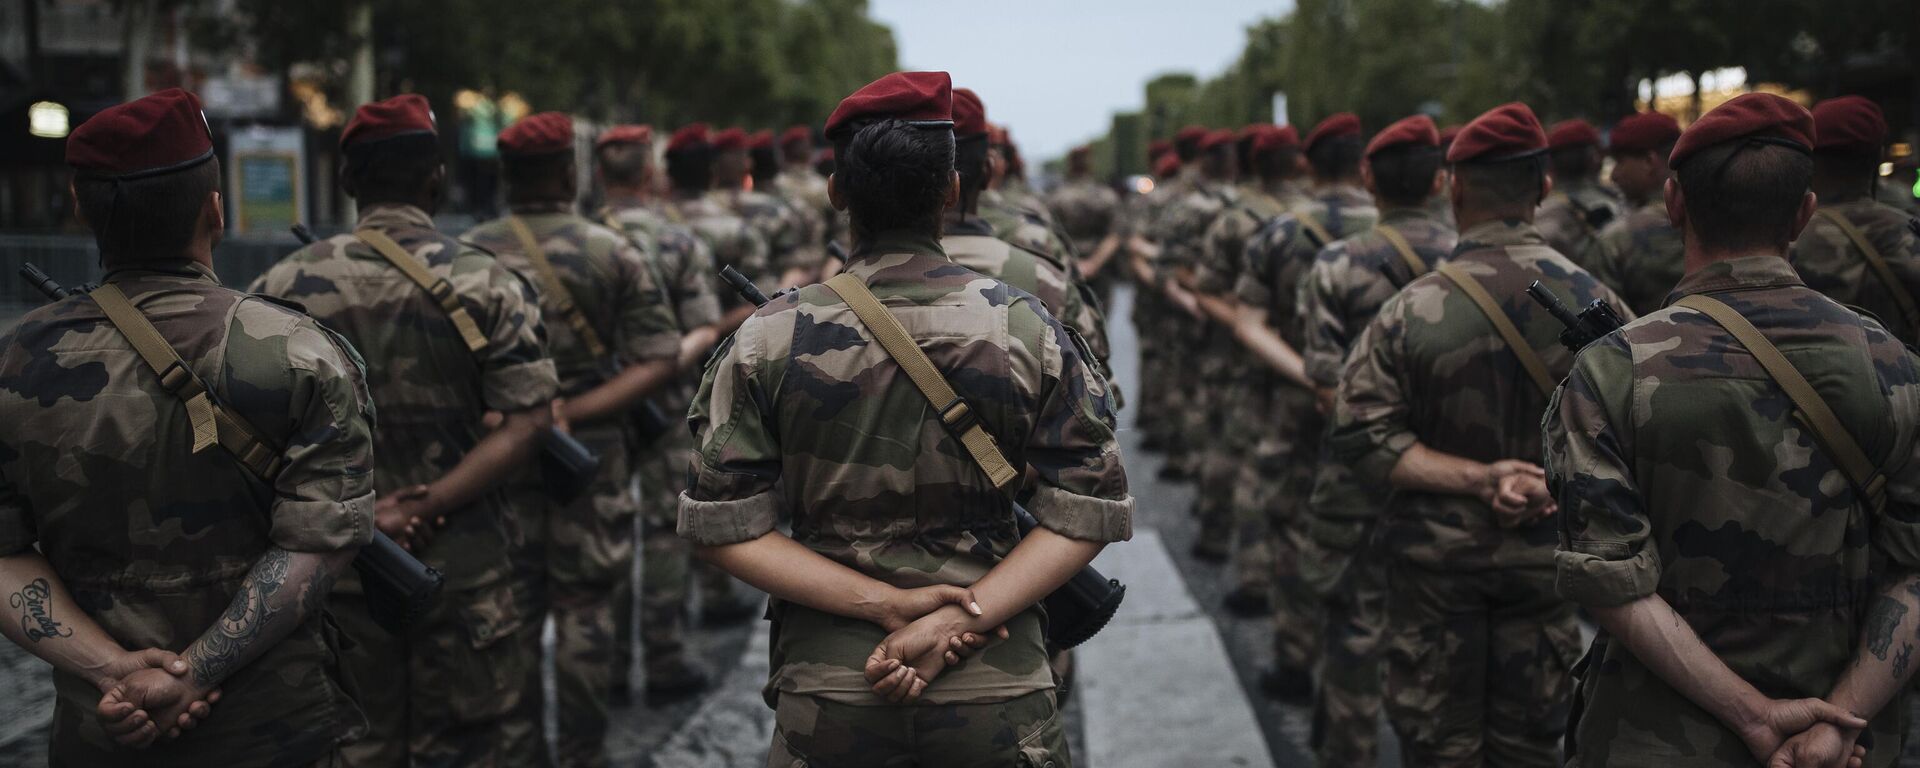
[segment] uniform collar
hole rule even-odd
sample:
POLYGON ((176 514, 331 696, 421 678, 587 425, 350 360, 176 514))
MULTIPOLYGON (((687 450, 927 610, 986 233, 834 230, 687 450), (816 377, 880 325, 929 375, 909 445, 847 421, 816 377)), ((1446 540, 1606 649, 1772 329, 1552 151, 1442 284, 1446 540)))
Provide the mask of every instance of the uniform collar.
POLYGON ((1324 200, 1335 201, 1342 205, 1349 206, 1361 206, 1370 205, 1372 201, 1370 195, 1362 188, 1354 184, 1343 182, 1337 182, 1317 189, 1312 197, 1324 200))
POLYGON ((373 205, 363 209, 356 225, 356 229, 376 229, 383 230, 404 227, 414 227, 432 229, 434 225, 431 215, 419 207, 410 205, 382 203, 373 205))
POLYGON ((1401 207, 1397 206, 1379 209, 1379 220, 1381 224, 1388 224, 1420 220, 1435 222, 1439 221, 1438 217, 1424 205, 1416 207, 1401 207))
POLYGON ((863 279, 870 279, 875 272, 881 268, 884 257, 901 255, 914 256, 927 256, 950 262, 950 258, 937 240, 920 233, 904 230, 888 230, 876 234, 869 238, 863 238, 850 255, 845 271, 859 276, 863 279))
POLYGON ((1545 240, 1532 223, 1517 219, 1501 219, 1478 224, 1460 233, 1455 256, 1469 251, 1518 245, 1544 245, 1545 240))
POLYGON ((976 215, 947 216, 944 222, 943 232, 944 236, 993 236, 992 226, 982 218, 976 215))
POLYGON ((531 215, 565 213, 572 213, 575 205, 570 201, 530 201, 510 204, 510 211, 516 215, 531 215))
POLYGON ((1670 305, 1684 296, 1696 294, 1783 287, 1801 287, 1805 284, 1791 265, 1779 255, 1768 253, 1716 261, 1682 277, 1674 289, 1667 297, 1665 304, 1670 305))
POLYGON ((160 275, 184 278, 192 281, 203 282, 219 285, 220 281, 212 269, 195 261, 188 259, 165 259, 146 261, 113 267, 106 272, 103 278, 103 283, 115 283, 152 275, 160 275))

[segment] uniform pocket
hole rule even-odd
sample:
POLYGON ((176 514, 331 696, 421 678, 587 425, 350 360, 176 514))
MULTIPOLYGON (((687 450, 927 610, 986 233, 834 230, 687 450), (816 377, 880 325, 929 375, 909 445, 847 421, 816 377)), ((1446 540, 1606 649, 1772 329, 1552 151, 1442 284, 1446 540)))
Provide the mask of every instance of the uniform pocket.
POLYGON ((1572 620, 1543 625, 1542 630, 1541 652, 1548 655, 1539 664, 1540 679, 1531 720, 1536 726, 1557 734, 1567 722, 1576 676, 1576 668, 1581 667, 1583 656, 1578 625, 1572 620))
MULTIPOLYGON (((525 614, 515 586, 510 582, 475 590, 452 597, 463 601, 454 608, 464 631, 463 642, 452 642, 439 649, 429 685, 440 690, 431 694, 447 704, 450 717, 459 722, 479 722, 503 717, 519 706, 522 694, 535 695, 538 689, 527 691, 531 670, 529 655, 530 639, 520 636, 526 628, 525 614)), ((415 701, 422 700, 422 693, 415 692, 415 701)), ((456 633, 449 633, 450 641, 456 633)))
POLYGON ((1059 709, 1055 706, 1052 715, 1034 730, 1023 738, 1019 744, 1019 765, 1025 768, 1072 768, 1059 709))

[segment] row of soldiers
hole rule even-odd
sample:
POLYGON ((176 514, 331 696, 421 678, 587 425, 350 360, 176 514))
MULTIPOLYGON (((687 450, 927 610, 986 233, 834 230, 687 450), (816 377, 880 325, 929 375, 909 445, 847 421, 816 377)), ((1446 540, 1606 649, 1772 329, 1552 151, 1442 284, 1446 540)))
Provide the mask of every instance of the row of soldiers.
MULTIPOLYGON (((1634 464, 1622 445, 1648 419, 1677 418, 1690 406, 1684 395, 1654 395, 1672 377, 1641 370, 1634 400, 1604 403, 1623 433, 1595 436, 1593 424, 1548 420, 1548 432, 1601 440, 1601 445, 1554 446, 1564 464, 1543 468, 1541 415, 1574 358, 1552 341, 1561 327, 1523 294, 1531 280, 1578 308, 1599 300, 1629 319, 1657 313, 1690 292, 1803 283, 1831 300, 1879 319, 1895 341, 1870 348, 1879 364, 1898 368, 1919 337, 1920 240, 1909 224, 1915 197, 1878 179, 1887 126, 1878 106, 1861 97, 1838 97, 1807 111, 1776 97, 1746 96, 1697 122, 1692 132, 1655 112, 1627 115, 1606 136, 1580 119, 1542 128, 1523 104, 1495 109, 1460 130, 1410 116, 1366 138, 1353 114, 1332 115, 1302 137, 1292 127, 1253 126, 1237 132, 1191 126, 1151 148, 1158 184, 1127 207, 1086 179, 1082 161, 1056 195, 1054 208, 1078 242, 1101 242, 1094 255, 1118 253, 1141 288, 1133 317, 1142 334, 1142 390, 1136 395, 1146 444, 1168 454, 1163 476, 1197 480, 1195 557, 1233 562, 1228 608, 1244 615, 1272 614, 1275 663, 1260 678, 1269 695, 1314 702, 1313 741, 1322 765, 1373 765, 1376 718, 1384 705, 1411 765, 1555 765, 1576 677, 1586 685, 1579 765, 1736 764, 1767 758, 1781 740, 1742 742, 1674 713, 1692 705, 1649 692, 1648 667, 1626 672, 1603 638, 1583 663, 1575 603, 1597 610, 1654 591, 1659 569, 1601 580, 1569 565, 1581 559, 1646 561, 1689 556, 1724 571, 1658 583, 1708 643, 1769 696, 1826 697, 1838 664, 1798 669, 1796 659, 1844 660, 1862 631, 1856 612, 1823 641, 1832 647, 1793 649, 1806 637, 1758 650, 1743 630, 1701 626, 1719 610, 1795 611, 1809 588, 1768 572, 1777 547, 1855 568, 1875 515, 1857 512, 1846 543, 1813 556, 1785 538, 1747 549, 1690 537, 1680 522, 1655 518, 1655 558, 1644 519, 1631 549, 1589 529, 1633 533, 1626 503, 1599 499, 1593 482, 1617 489, 1629 480, 1602 471, 1640 471, 1660 461, 1713 480, 1695 497, 1677 485, 1639 486, 1643 506, 1687 510, 1713 527, 1694 536, 1735 536, 1749 492, 1811 493, 1815 508, 1835 504, 1842 475, 1829 471, 1818 492, 1793 478, 1805 458, 1780 459, 1780 475, 1740 452, 1751 439, 1725 437, 1750 428, 1769 452, 1785 435, 1763 417, 1744 413, 1693 414, 1700 436, 1723 448, 1697 457, 1645 451, 1634 464), (1675 146, 1718 139, 1774 144, 1811 156, 1809 179, 1792 189, 1792 173, 1726 173, 1715 184, 1718 199, 1679 212, 1678 199, 1697 194, 1677 168, 1689 153, 1675 146), (1774 234, 1783 221, 1753 221, 1764 193, 1743 188, 1785 183, 1791 203, 1810 188, 1819 206, 1777 260, 1705 269, 1701 242, 1730 224, 1774 234), (1596 468, 1589 450, 1607 451, 1627 466, 1596 468)), ((1872 764, 1885 765, 1897 754, 1900 719, 1876 718, 1872 764)), ((1903 426, 1867 431, 1873 443, 1906 445, 1903 426)), ((1871 589, 1840 588, 1851 612, 1864 607, 1871 589)), ((1894 575, 1911 567, 1910 554, 1892 545, 1894 575)), ((1749 251, 1764 251, 1768 237, 1731 238, 1749 251)), ((1892 376, 1895 422, 1904 417, 1899 379, 1892 376)), ((1783 533, 1748 520, 1745 536, 1783 533)), ((1898 445, 1882 464, 1890 473, 1904 458, 1898 445)), ((1657 346, 1665 336, 1655 326, 1638 333, 1657 346)), ((1708 362, 1668 364, 1727 368, 1712 350, 1708 362)), ((1637 362, 1655 347, 1631 346, 1637 362)))

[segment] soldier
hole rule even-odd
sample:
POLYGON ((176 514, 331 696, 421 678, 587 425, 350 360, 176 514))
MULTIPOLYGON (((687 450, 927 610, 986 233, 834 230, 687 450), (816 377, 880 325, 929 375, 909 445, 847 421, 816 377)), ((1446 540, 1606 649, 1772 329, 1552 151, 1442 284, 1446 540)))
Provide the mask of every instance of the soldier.
POLYGON ((1549 245, 1590 272, 1597 268, 1600 253, 1599 232, 1620 214, 1620 202, 1614 193, 1600 184, 1598 178, 1602 158, 1599 131, 1584 120, 1573 119, 1557 123, 1548 131, 1549 169, 1555 188, 1536 215, 1536 225, 1549 245))
POLYGON ((1016 144, 1011 139, 1010 130, 1003 126, 994 126, 991 137, 991 146, 998 160, 990 187, 994 194, 989 196, 989 201, 995 204, 1003 204, 1037 217, 1045 227, 1051 229, 1054 224, 1051 212, 1041 197, 1033 191, 1028 179, 1023 159, 1016 144))
POLYGON ((1149 241, 1150 222, 1156 218, 1160 209, 1179 192, 1180 161, 1169 141, 1157 140, 1150 151, 1156 184, 1149 192, 1132 200, 1126 218, 1126 235, 1121 248, 1127 275, 1136 287, 1133 299, 1132 321, 1137 333, 1141 369, 1139 398, 1143 405, 1137 412, 1136 427, 1142 434, 1142 446, 1148 450, 1165 450, 1170 454, 1167 466, 1174 466, 1171 455, 1178 452, 1178 440, 1171 430, 1177 411, 1167 407, 1171 390, 1173 354, 1164 336, 1173 323, 1172 314, 1183 310, 1169 303, 1157 287, 1151 260, 1156 247, 1149 241))
POLYGON ((837 206, 849 211, 854 247, 847 271, 830 284, 810 286, 768 304, 743 326, 708 368, 690 418, 701 446, 680 511, 680 530, 710 560, 774 595, 773 670, 766 697, 777 713, 768 765, 1071 765, 1035 605, 1110 543, 1130 536, 1132 511, 1103 379, 1086 363, 1086 349, 1027 294, 949 263, 937 243, 942 210, 955 200, 950 86, 947 73, 895 73, 845 99, 825 125, 843 165, 830 182, 837 206), (938 375, 964 384, 972 418, 950 432, 874 331, 845 301, 851 294, 905 328, 903 342, 923 351, 938 375), (1003 624, 1008 633, 991 652, 954 669, 943 652, 959 639, 1003 624), (999 482, 1010 476, 1010 490, 1029 491, 1039 527, 1021 538, 999 482), (816 441, 808 434, 867 434, 875 439, 816 441), (793 515, 793 539, 774 528, 781 513, 793 515), (963 433, 979 454, 949 443, 963 433), (1008 450, 992 480, 984 467, 1008 450), (955 596, 978 610, 942 604, 955 596))
MULTIPOLYGON (((665 211, 670 218, 689 227, 707 245, 717 266, 731 266, 769 290, 778 276, 771 261, 770 245, 758 231, 732 210, 722 192, 714 189, 710 128, 705 123, 693 123, 677 129, 669 140, 665 153, 671 195, 665 211)), ((722 335, 730 334, 755 308, 729 291, 719 295, 724 312, 719 329, 722 335)))
POLYGON ((1561 595, 1585 607, 1602 629, 1579 667, 1579 693, 1567 746, 1571 766, 1690 766, 1844 764, 1856 738, 1869 747, 1866 766, 1895 765, 1908 724, 1904 706, 1888 706, 1909 678, 1920 618, 1920 465, 1914 462, 1920 425, 1920 360, 1883 326, 1804 286, 1783 257, 1815 212, 1814 120, 1805 109, 1779 96, 1757 93, 1736 97, 1691 124, 1670 155, 1675 177, 1664 188, 1670 218, 1684 231, 1686 273, 1663 308, 1586 347, 1546 416, 1547 472, 1562 506, 1556 581, 1561 595))
MULTIPOLYGON (((537 285, 559 383, 559 397, 554 400, 554 418, 602 460, 592 484, 569 505, 551 505, 526 520, 530 573, 522 574, 540 586, 534 617, 517 637, 537 659, 543 620, 551 614, 556 626, 553 656, 559 716, 555 741, 560 765, 604 765, 608 710, 614 664, 614 596, 629 593, 622 583, 631 579, 637 501, 631 491, 633 468, 628 449, 632 415, 645 399, 672 381, 680 351, 678 326, 655 270, 626 236, 574 214, 576 190, 572 120, 563 113, 546 112, 524 118, 502 132, 498 141, 510 215, 470 230, 465 238, 499 255, 500 261, 537 285)), ((528 706, 521 711, 537 734, 542 724, 538 707, 528 706)), ((538 665, 530 671, 529 690, 538 690, 538 665)), ((532 743, 544 752, 544 737, 532 743)))
MULTIPOLYGON (((1360 182, 1364 144, 1358 117, 1341 112, 1322 121, 1307 136, 1303 147, 1314 181, 1310 199, 1269 223, 1248 247, 1245 270, 1235 287, 1241 306, 1236 335, 1260 363, 1272 371, 1266 396, 1273 429, 1264 435, 1255 455, 1269 488, 1260 492, 1266 500, 1268 553, 1274 572, 1275 664, 1262 675, 1262 688, 1272 696, 1298 700, 1310 695, 1320 639, 1318 602, 1301 578, 1299 567, 1308 516, 1302 514, 1309 499, 1325 421, 1316 405, 1313 383, 1299 354, 1302 342, 1296 317, 1299 283, 1320 250, 1336 240, 1372 228, 1379 215, 1360 182)), ((1240 554, 1254 557, 1263 553, 1255 547, 1240 554)))
POLYGON ((1115 279, 1107 267, 1124 243, 1123 218, 1120 214, 1121 199, 1113 189, 1092 177, 1091 148, 1083 145, 1070 151, 1067 158, 1066 179, 1046 196, 1045 203, 1055 216, 1075 252, 1089 254, 1079 259, 1078 266, 1081 275, 1101 299, 1103 306, 1109 303, 1115 279))
POLYGON ((811 236, 798 212, 771 194, 750 188, 752 165, 748 135, 740 128, 727 128, 711 135, 712 171, 715 195, 758 233, 767 244, 771 270, 767 275, 777 279, 779 285, 793 285, 817 272, 820 262, 824 259, 823 246, 813 246, 809 241, 811 236))
POLYGON ((1860 96, 1846 96, 1817 103, 1812 111, 1816 124, 1812 188, 1820 207, 1787 256, 1806 285, 1836 301, 1872 315, 1907 345, 1920 344, 1920 306, 1916 306, 1916 289, 1920 289, 1920 241, 1907 225, 1909 217, 1902 211, 1873 199, 1880 154, 1888 128, 1878 105, 1860 96))
POLYGON ((821 247, 844 237, 843 215, 834 210, 829 199, 825 178, 827 174, 816 171, 814 164, 813 137, 809 127, 795 124, 781 134, 779 143, 782 165, 774 185, 779 195, 791 203, 809 210, 824 228, 820 233, 821 247))
POLYGON ((1571 366, 1571 354, 1556 342, 1561 326, 1523 292, 1536 279, 1573 305, 1618 297, 1546 244, 1530 221, 1552 184, 1545 172, 1546 135, 1529 108, 1514 102, 1488 111, 1465 127, 1445 158, 1454 166, 1451 200, 1463 231, 1449 261, 1388 300, 1355 343, 1338 396, 1329 442, 1333 459, 1350 464, 1361 482, 1394 488, 1377 532, 1392 560, 1389 567, 1386 709, 1408 764, 1426 766, 1555 766, 1571 687, 1567 669, 1578 656, 1579 628, 1570 606, 1553 595, 1551 503, 1534 460, 1541 452, 1538 419, 1558 378, 1571 366))
POLYGON ((55 696, 49 750, 52 765, 178 768, 216 764, 254 768, 336 764, 340 745, 366 730, 366 721, 339 669, 340 645, 323 614, 327 592, 374 530, 372 411, 360 359, 347 343, 304 315, 274 302, 219 286, 211 255, 224 229, 220 165, 198 97, 177 88, 102 110, 72 132, 65 147, 77 217, 92 230, 106 274, 101 288, 29 311, 0 342, 0 588, 17 614, 0 623, 4 636, 53 665, 55 696), (191 728, 217 690, 222 703, 212 718, 191 728), (140 752, 164 732, 179 737, 140 752))
POLYGON ((1592 257, 1582 257, 1583 262, 1594 264, 1593 274, 1622 296, 1637 315, 1658 309, 1681 275, 1683 246, 1679 231, 1669 222, 1661 189, 1671 173, 1666 160, 1681 130, 1674 118, 1655 112, 1633 114, 1619 121, 1611 133, 1608 152, 1615 162, 1610 178, 1626 197, 1631 210, 1602 229, 1600 247, 1592 257))
MULTIPOLYGON (((1361 178, 1381 215, 1375 227, 1333 243, 1319 253, 1300 284, 1297 316, 1303 330, 1302 356, 1324 410, 1329 410, 1353 343, 1390 297, 1451 255, 1458 237, 1426 207, 1443 181, 1438 133, 1430 117, 1417 115, 1397 122, 1374 136, 1365 149, 1361 178)), ((1316 471, 1307 528, 1311 545, 1302 567, 1325 605, 1322 672, 1316 706, 1314 742, 1320 765, 1369 766, 1376 762, 1377 719, 1381 708, 1381 643, 1385 630, 1387 563, 1390 555, 1374 532, 1386 495, 1356 478, 1349 465, 1323 457, 1316 471)))
POLYGON ((800 241, 781 280, 782 286, 797 286, 817 281, 827 258, 827 221, 810 199, 794 196, 778 184, 782 167, 771 130, 760 130, 749 136, 749 155, 751 162, 752 190, 779 202, 800 231, 800 241))
MULTIPOLYGON (((1233 156, 1233 131, 1212 130, 1196 142, 1194 160, 1199 172, 1159 217, 1152 236, 1159 248, 1154 258, 1155 284, 1171 304, 1194 309, 1176 316, 1167 340, 1175 364, 1172 372, 1180 398, 1173 421, 1180 453, 1168 459, 1180 479, 1198 476, 1215 479, 1232 468, 1217 466, 1222 452, 1208 414, 1216 409, 1227 374, 1223 367, 1231 356, 1221 346, 1208 344, 1214 330, 1192 288, 1211 222, 1240 200, 1233 184, 1238 165, 1233 156)), ((1230 489, 1223 484, 1203 489, 1191 509, 1201 523, 1191 550, 1196 557, 1212 562, 1224 562, 1231 548, 1230 489)))
POLYGON ((375 468, 371 483, 382 495, 382 527, 394 534, 405 517, 388 520, 388 511, 437 523, 405 543, 448 579, 436 609, 402 638, 376 625, 357 574, 344 578, 331 603, 332 614, 355 644, 344 659, 373 725, 367 737, 345 749, 345 763, 369 766, 484 757, 500 759, 491 730, 529 693, 521 684, 534 662, 510 637, 524 622, 508 556, 517 513, 499 486, 532 456, 538 433, 547 425, 557 380, 542 339, 541 315, 524 283, 491 256, 434 231, 431 215, 446 191, 434 120, 426 99, 410 93, 360 107, 341 134, 341 188, 357 200, 360 216, 354 231, 302 248, 263 274, 252 290, 303 304, 318 319, 347 337, 371 363, 368 387, 385 409, 373 436, 383 458, 375 468), (502 415, 500 426, 490 430, 481 422, 489 412, 502 415), (444 307, 439 285, 457 302, 457 314, 444 307), (427 287, 413 278, 422 269, 427 287))
MULTIPOLYGON (((641 126, 621 126, 609 130, 596 140, 596 170, 607 195, 601 219, 633 240, 659 275, 682 332, 678 380, 653 396, 659 411, 675 418, 689 408, 700 363, 719 338, 720 307, 712 276, 716 271, 709 248, 688 229, 669 221, 645 204, 644 192, 651 165, 651 132, 638 130, 641 126)), ((691 547, 674 532, 678 501, 692 449, 692 434, 676 426, 635 447, 634 459, 640 479, 642 644, 645 664, 647 702, 657 704, 697 693, 708 685, 708 674, 687 658, 684 635, 689 596, 691 547)), ((630 653, 628 599, 616 603, 617 652, 630 653)), ((616 661, 614 679, 616 698, 625 681, 630 660, 616 661)))

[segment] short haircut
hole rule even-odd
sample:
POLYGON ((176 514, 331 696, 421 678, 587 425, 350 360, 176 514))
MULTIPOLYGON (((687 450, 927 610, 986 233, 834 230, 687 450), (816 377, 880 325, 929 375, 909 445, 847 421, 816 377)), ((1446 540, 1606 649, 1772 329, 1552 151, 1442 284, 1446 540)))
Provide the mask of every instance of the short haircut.
POLYGON ((869 236, 884 230, 907 229, 936 235, 940 230, 948 183, 955 166, 955 142, 951 130, 922 127, 895 118, 871 122, 841 136, 836 142, 836 183, 847 205, 851 227, 858 233, 869 236))
POLYGON ((363 205, 379 202, 413 203, 421 196, 425 184, 442 165, 436 136, 422 133, 396 137, 375 142, 348 146, 344 152, 344 176, 352 182, 355 198, 363 205))
POLYGON ((1442 165, 1443 157, 1438 147, 1402 145, 1380 150, 1366 160, 1371 171, 1376 193, 1388 204, 1403 207, 1419 206, 1433 194, 1433 182, 1442 165))
POLYGON ((963 204, 974 200, 986 184, 990 173, 988 165, 988 153, 990 149, 988 137, 984 134, 957 139, 955 146, 955 167, 960 179, 960 198, 963 204))
POLYGON ((674 189, 684 191, 704 191, 712 187, 712 162, 714 154, 710 147, 703 145, 697 145, 669 151, 665 155, 667 174, 674 189))
POLYGON ((645 144, 626 142, 606 145, 597 149, 595 153, 596 163, 602 178, 607 183, 629 186, 640 184, 643 180, 645 170, 650 160, 651 147, 645 144))
POLYGON ((192 241, 194 230, 207 195, 220 189, 221 165, 216 156, 190 168, 151 177, 117 180, 78 172, 73 181, 76 204, 94 235, 103 265, 182 257, 192 241))
POLYGON ((1275 180, 1287 177, 1296 166, 1299 153, 1298 148, 1287 147, 1253 154, 1252 160, 1255 173, 1263 180, 1275 180))
POLYGON ((1463 192, 1462 206, 1478 210, 1501 211, 1522 209, 1530 210, 1540 202, 1545 174, 1545 161, 1541 154, 1517 159, 1495 162, 1471 162, 1455 164, 1454 170, 1463 192))
POLYGON ((507 192, 509 200, 547 200, 570 196, 574 170, 574 153, 566 151, 528 155, 501 155, 502 177, 507 185, 507 192))
POLYGON ((1790 148, 1754 142, 1732 141, 1690 155, 1674 174, 1684 194, 1687 225, 1704 247, 1731 250, 1779 246, 1793 240, 1792 227, 1805 194, 1809 191, 1813 168, 1812 157, 1790 148))
POLYGON ((751 162, 750 173, 757 183, 766 182, 777 176, 781 168, 780 159, 776 150, 773 146, 750 148, 749 157, 751 162))
POLYGON ((1552 174, 1556 179, 1584 179, 1596 176, 1600 167, 1597 149, 1591 144, 1582 144, 1549 151, 1549 163, 1552 174))
POLYGON ((1817 170, 1821 175, 1833 178, 1847 178, 1877 176, 1881 157, 1878 148, 1850 148, 1843 150, 1821 150, 1814 153, 1813 158, 1817 170))
POLYGON ((1183 166, 1193 161, 1199 155, 1199 137, 1183 138, 1176 137, 1173 143, 1173 148, 1183 166))
POLYGON ((1309 162, 1317 178, 1338 178, 1351 176, 1357 173, 1363 154, 1364 145, 1361 136, 1352 135, 1323 139, 1306 151, 1309 162))

